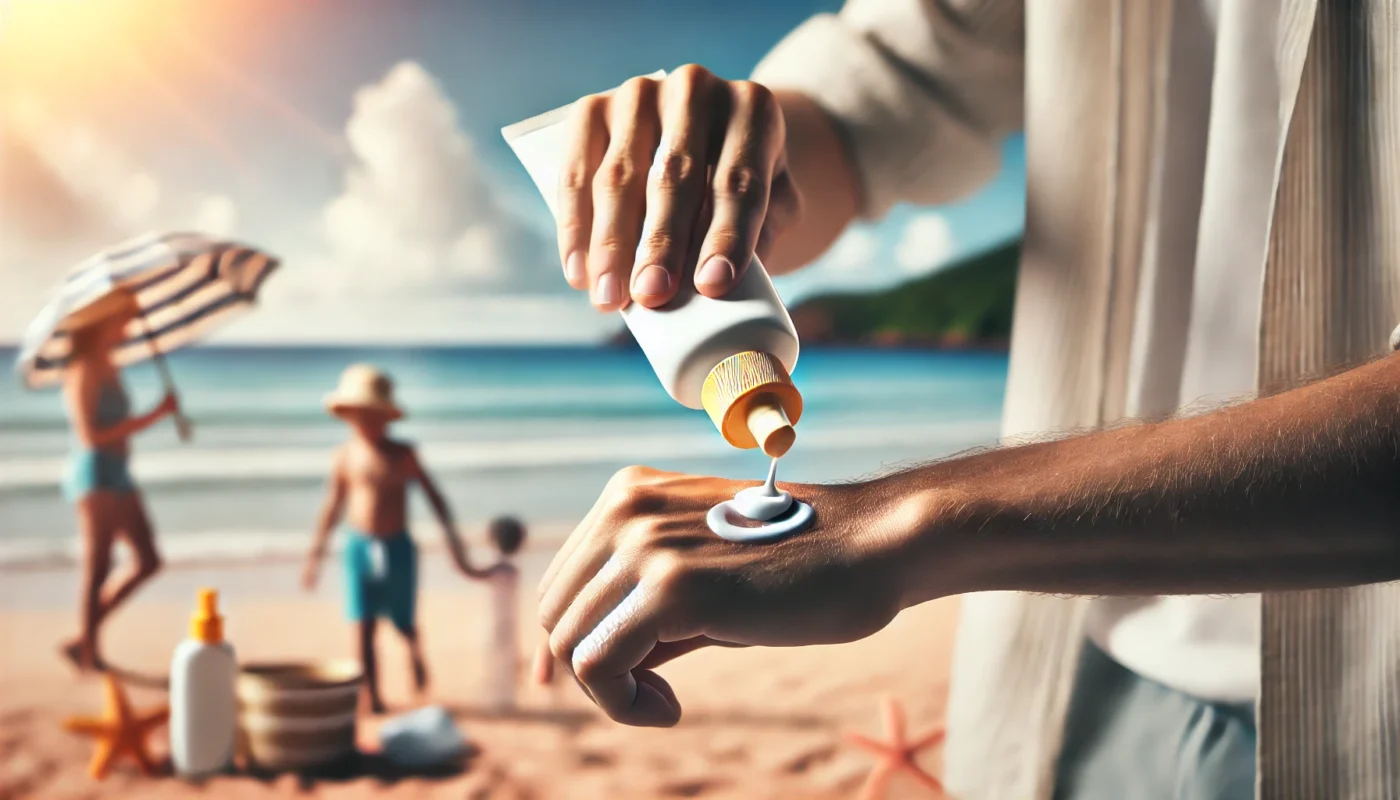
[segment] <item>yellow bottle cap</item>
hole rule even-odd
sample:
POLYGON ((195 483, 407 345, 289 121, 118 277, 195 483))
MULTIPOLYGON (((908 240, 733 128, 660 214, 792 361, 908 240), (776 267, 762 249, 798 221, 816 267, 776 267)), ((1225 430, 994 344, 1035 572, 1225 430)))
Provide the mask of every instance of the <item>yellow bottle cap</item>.
POLYGON ((793 445, 796 435, 794 427, 801 415, 803 406, 802 398, 781 361, 771 354, 753 351, 739 353, 724 360, 709 373, 702 387, 701 398, 702 404, 719 431, 731 445, 742 449, 758 448, 771 457, 781 457, 793 445))
POLYGON ((218 595, 217 590, 208 588, 199 589, 197 609, 191 619, 190 632, 191 638, 208 644, 217 644, 223 642, 223 619, 218 612, 218 595))

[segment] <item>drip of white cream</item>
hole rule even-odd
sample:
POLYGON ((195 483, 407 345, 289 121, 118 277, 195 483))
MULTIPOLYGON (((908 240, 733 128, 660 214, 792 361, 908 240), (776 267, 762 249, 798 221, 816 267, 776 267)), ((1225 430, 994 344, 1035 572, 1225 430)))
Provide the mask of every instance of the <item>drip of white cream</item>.
POLYGON ((813 520, 814 512, 810 505, 793 499, 789 493, 776 488, 776 472, 778 460, 774 458, 764 485, 740 490, 733 499, 714 505, 707 514, 707 524, 715 534, 729 541, 740 542, 769 541, 804 529, 813 520), (751 521, 766 523, 758 526, 743 526, 730 521, 731 514, 751 521))

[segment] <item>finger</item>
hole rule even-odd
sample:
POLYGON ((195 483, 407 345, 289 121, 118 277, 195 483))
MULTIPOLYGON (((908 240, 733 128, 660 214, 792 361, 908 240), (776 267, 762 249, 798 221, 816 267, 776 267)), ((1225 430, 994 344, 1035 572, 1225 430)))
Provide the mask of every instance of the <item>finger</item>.
POLYGON ((532 679, 538 685, 546 685, 553 682, 554 676, 555 659, 547 642, 537 647, 535 651, 532 666, 532 679))
POLYGON ((727 293, 742 276, 752 258, 769 202, 769 187, 781 146, 783 133, 781 113, 771 93, 766 88, 751 82, 741 81, 730 84, 731 111, 722 146, 711 180, 713 218, 705 237, 695 278, 696 289, 706 296, 719 297, 727 293))
POLYGON ((631 279, 631 297, 644 307, 659 307, 669 301, 679 288, 697 217, 706 190, 706 165, 712 108, 718 95, 718 81, 705 69, 691 65, 678 70, 667 77, 660 88, 661 137, 648 176, 646 194, 646 215, 631 279))
POLYGON ((653 727, 670 727, 680 720, 680 705, 668 684, 654 673, 638 667, 673 623, 668 619, 670 604, 656 585, 643 582, 633 589, 573 650, 572 666, 580 681, 601 709, 611 718, 624 724, 653 727))
POLYGON ((557 231, 559 252, 566 280, 573 289, 583 290, 588 288, 586 263, 593 222, 592 183, 608 144, 607 114, 608 97, 593 95, 579 99, 574 105, 569 122, 570 127, 557 192, 557 231))
POLYGON ((660 474, 643 468, 631 467, 619 471, 612 476, 589 511, 560 548, 539 583, 539 596, 542 601, 559 572, 569 561, 574 551, 587 536, 594 526, 600 514, 613 503, 618 492, 623 492, 636 482, 654 479, 660 474))
POLYGON ((637 580, 629 578, 637 572, 615 553, 602 566, 573 597, 550 630, 549 644, 553 656, 572 673, 575 646, 597 628, 627 597, 637 585, 637 580))
POLYGON ((700 208, 694 228, 696 235, 692 237, 689 249, 686 255, 684 262, 690 269, 686 279, 693 281, 695 272, 694 267, 698 266, 698 261, 704 242, 703 232, 707 230, 711 224, 713 215, 713 202, 707 191, 700 208))
POLYGON ((612 135, 593 182, 593 221, 587 267, 591 301, 601 311, 613 311, 625 307, 629 298, 628 287, 645 212, 646 173, 656 149, 660 123, 657 114, 657 81, 645 78, 635 78, 623 85, 609 100, 608 125, 612 135))
POLYGON ((607 497, 606 489, 589 511, 566 539, 555 555, 540 581, 538 585, 538 596, 542 602, 560 570, 567 564, 573 552, 591 529, 607 497))
POLYGON ((750 646, 727 642, 704 636, 695 636, 683 640, 667 642, 659 642, 641 662, 638 668, 652 670, 691 652, 707 647, 741 648, 750 646))
MULTIPOLYGON (((578 544, 567 561, 560 569, 540 602, 539 613, 540 623, 552 636, 560 621, 582 591, 609 562, 613 551, 611 538, 596 525, 588 536, 578 544)), ((556 654, 567 662, 567 658, 556 650, 556 654)))

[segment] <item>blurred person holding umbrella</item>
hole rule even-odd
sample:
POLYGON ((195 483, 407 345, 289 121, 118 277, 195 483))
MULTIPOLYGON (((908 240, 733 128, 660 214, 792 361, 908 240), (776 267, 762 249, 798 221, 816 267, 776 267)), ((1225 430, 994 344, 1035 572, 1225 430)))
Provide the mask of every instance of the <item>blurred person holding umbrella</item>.
POLYGON ((63 652, 81 671, 104 669, 97 641, 101 621, 158 571, 162 563, 154 539, 154 532, 140 492, 129 472, 130 439, 180 409, 174 392, 168 390, 155 409, 133 416, 118 366, 113 363, 113 351, 122 343, 127 325, 139 316, 140 310, 131 294, 117 291, 70 318, 72 350, 63 388, 75 445, 63 483, 64 496, 76 506, 84 556, 81 584, 80 634, 63 647, 63 652), (135 558, 124 578, 110 582, 113 544, 124 537, 135 558))
POLYGON ((62 485, 65 497, 76 506, 84 553, 80 597, 80 634, 62 647, 62 653, 82 671, 106 669, 98 638, 103 621, 161 568, 152 525, 129 466, 130 438, 173 414, 181 440, 190 440, 190 425, 182 415, 165 354, 193 342, 232 315, 251 306, 264 279, 278 265, 276 259, 245 246, 213 240, 198 234, 179 233, 141 237, 97 254, 72 270, 26 332, 15 369, 30 389, 61 385, 74 435, 74 448, 62 485), (134 415, 120 375, 121 367, 153 359, 166 389, 162 402, 146 413, 134 415), (112 548, 119 539, 125 539, 135 558, 128 573, 119 580, 112 579, 112 548))

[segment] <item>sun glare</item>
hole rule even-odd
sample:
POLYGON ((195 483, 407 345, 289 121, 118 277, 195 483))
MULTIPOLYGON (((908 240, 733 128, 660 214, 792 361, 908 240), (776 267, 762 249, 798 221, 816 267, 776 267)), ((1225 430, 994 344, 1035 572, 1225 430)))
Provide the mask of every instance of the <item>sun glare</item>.
POLYGON ((201 143, 247 176, 249 166, 225 131, 210 118, 206 90, 216 86, 241 98, 260 113, 268 114, 331 153, 339 151, 339 139, 276 93, 248 78, 223 52, 226 41, 244 44, 267 21, 264 10, 243 0, 0 0, 0 126, 9 118, 14 125, 34 116, 25 111, 35 107, 56 118, 91 116, 110 120, 117 116, 167 119, 182 136, 201 143), (211 49, 211 34, 220 37, 211 49))
POLYGON ((0 78, 6 85, 43 96, 81 100, 83 94, 119 86, 129 70, 127 53, 136 50, 158 59, 167 28, 162 21, 189 14, 198 5, 167 0, 0 0, 0 78))

